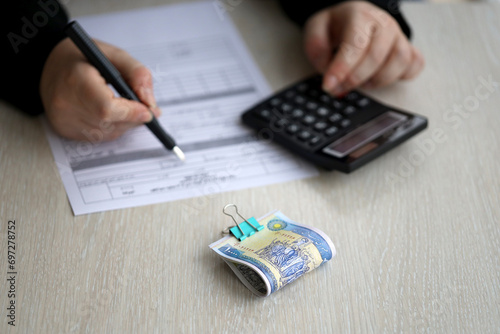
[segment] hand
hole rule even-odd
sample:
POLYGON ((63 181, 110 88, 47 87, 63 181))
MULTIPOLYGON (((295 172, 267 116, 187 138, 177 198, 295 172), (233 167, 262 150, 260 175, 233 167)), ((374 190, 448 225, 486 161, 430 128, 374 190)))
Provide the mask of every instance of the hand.
POLYGON ((113 92, 96 68, 91 65, 71 40, 67 38, 57 44, 50 54, 43 68, 40 84, 40 93, 45 111, 48 119, 57 133, 70 139, 96 142, 115 139, 131 128, 150 121, 152 117, 148 107, 152 110, 156 117, 162 112, 156 106, 156 102, 153 94, 152 77, 150 71, 126 52, 109 44, 97 41, 96 43, 115 66, 143 103, 138 102, 115 96, 113 92))
POLYGON ((305 48, 307 56, 315 68, 324 74, 323 89, 334 95, 342 95, 357 87, 370 88, 388 85, 398 80, 412 79, 420 73, 424 66, 424 59, 420 52, 411 44, 400 28, 396 20, 385 11, 368 2, 362 1, 348 1, 325 9, 315 14, 305 24, 305 48))

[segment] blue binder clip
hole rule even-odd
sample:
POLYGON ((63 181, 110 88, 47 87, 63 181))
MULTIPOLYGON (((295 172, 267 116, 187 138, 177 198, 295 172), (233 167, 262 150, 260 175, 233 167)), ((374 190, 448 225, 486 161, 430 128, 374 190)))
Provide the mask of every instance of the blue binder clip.
POLYGON ((223 209, 224 214, 231 217, 236 225, 228 230, 240 241, 242 241, 249 237, 253 235, 264 228, 262 225, 260 225, 254 217, 247 219, 240 215, 237 208, 235 204, 227 204, 223 209), (243 222, 239 223, 238 224, 236 220, 233 215, 226 212, 227 207, 234 207, 236 213, 240 218, 244 220, 243 222))

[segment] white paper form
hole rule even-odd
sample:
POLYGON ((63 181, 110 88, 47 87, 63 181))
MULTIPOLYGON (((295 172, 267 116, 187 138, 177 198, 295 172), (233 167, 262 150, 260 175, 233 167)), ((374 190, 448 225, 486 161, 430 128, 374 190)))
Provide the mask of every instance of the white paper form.
POLYGON ((281 182, 317 175, 315 168, 297 159, 273 144, 257 141, 255 133, 241 124, 240 117, 243 111, 270 93, 264 78, 254 63, 229 18, 220 16, 211 2, 202 2, 166 6, 80 18, 79 22, 92 36, 123 48, 151 69, 154 79, 155 97, 163 113, 159 120, 186 155, 186 162, 182 163, 155 138, 145 126, 137 127, 113 142, 102 142, 98 132, 89 134, 89 142, 74 142, 59 137, 46 125, 47 135, 65 187, 75 215, 150 204, 281 182))

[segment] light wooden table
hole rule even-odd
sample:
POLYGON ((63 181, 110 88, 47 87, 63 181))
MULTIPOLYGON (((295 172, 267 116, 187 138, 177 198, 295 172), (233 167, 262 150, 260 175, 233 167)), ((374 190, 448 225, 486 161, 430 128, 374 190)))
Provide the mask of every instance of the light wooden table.
MULTIPOLYGON (((500 5, 490 3, 439 5, 408 3, 403 8, 414 30, 414 42, 426 56, 427 68, 417 80, 370 92, 383 101, 428 116, 430 124, 429 130, 352 174, 322 172, 317 178, 161 204, 74 217, 39 120, 31 119, 0 104, 0 333, 383 333, 500 333, 500 86, 485 86, 483 80, 500 81, 500 5), (219 231, 228 224, 221 207, 233 201, 257 217, 277 207, 294 220, 318 227, 330 236, 339 251, 335 259, 267 298, 254 297, 219 258, 208 249, 208 244, 220 237, 219 231), (16 327, 7 326, 7 220, 16 221, 17 268, 16 327)), ((275 90, 311 72, 301 51, 300 31, 282 16, 274 1, 243 1, 229 12, 270 83, 275 90)), ((68 5, 74 16, 162 3, 158 1, 72 1, 68 5)))

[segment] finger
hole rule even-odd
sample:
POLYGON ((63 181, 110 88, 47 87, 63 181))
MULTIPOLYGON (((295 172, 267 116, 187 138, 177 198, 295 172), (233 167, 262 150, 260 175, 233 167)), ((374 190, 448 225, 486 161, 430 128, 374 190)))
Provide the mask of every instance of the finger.
POLYGON ((108 141, 114 140, 120 137, 128 131, 133 128, 138 126, 140 125, 129 123, 114 123, 109 127, 105 133, 104 138, 103 140, 108 141))
POLYGON ((401 79, 406 80, 415 78, 423 69, 425 65, 425 61, 423 56, 420 52, 419 50, 412 46, 412 59, 411 63, 406 72, 402 74, 401 79))
POLYGON ((412 53, 411 46, 405 36, 401 36, 396 39, 391 48, 390 54, 385 63, 381 67, 377 73, 376 72, 364 88, 380 87, 387 85, 399 79, 408 68, 410 66, 412 59, 412 53))
POLYGON ((146 106, 141 103, 114 96, 113 92, 107 85, 104 79, 95 68, 87 64, 83 64, 76 69, 79 72, 78 77, 86 79, 81 83, 77 96, 87 115, 88 115, 87 122, 97 127, 102 121, 111 122, 129 122, 137 124, 147 122, 151 120, 151 114, 146 106))
POLYGON ((132 101, 124 98, 119 98, 115 97, 112 103, 112 105, 109 111, 110 113, 107 119, 112 122, 129 123, 133 125, 137 125, 149 122, 151 121, 153 116, 151 112, 150 108, 141 103, 136 101, 132 101))
POLYGON ((88 141, 95 143, 112 140, 116 139, 132 128, 136 126, 130 123, 109 123, 105 122, 98 127, 92 125, 83 123, 81 128, 79 129, 78 133, 73 133, 72 138, 77 140, 88 141))
POLYGON ((73 131, 72 138, 73 139, 96 142, 113 140, 121 136, 126 132, 131 129, 138 126, 143 126, 142 122, 119 121, 107 119, 100 120, 98 125, 87 120, 89 119, 85 118, 80 119, 78 128, 73 131))
POLYGON ((156 107, 156 102, 153 91, 153 85, 151 72, 140 62, 134 58, 126 51, 100 41, 99 44, 110 60, 140 99, 143 103, 150 107, 156 107))
POLYGON ((368 80, 384 66, 390 56, 394 42, 397 38, 396 32, 392 30, 382 31, 384 32, 377 31, 381 27, 374 26, 374 31, 366 54, 348 76, 344 82, 343 88, 346 92, 361 85, 368 80))
MULTIPOLYGON (((324 90, 334 95, 338 95, 346 90, 343 86, 344 82, 349 75, 365 56, 368 51, 373 33, 373 29, 369 28, 364 31, 354 23, 345 27, 338 50, 333 59, 326 70, 323 85, 324 90)), ((363 24, 373 24, 373 22, 367 22, 363 24)))
POLYGON ((330 15, 326 12, 322 12, 315 16, 314 16, 306 23, 304 35, 305 49, 306 54, 309 60, 317 70, 321 73, 325 71, 332 57, 333 44, 331 40, 331 35, 329 30, 330 22, 330 15))

